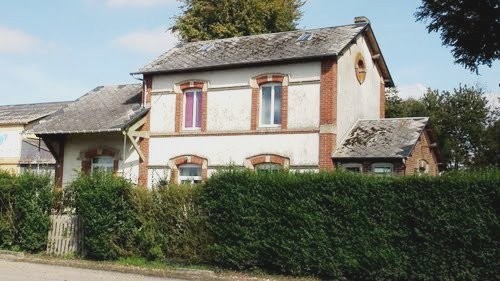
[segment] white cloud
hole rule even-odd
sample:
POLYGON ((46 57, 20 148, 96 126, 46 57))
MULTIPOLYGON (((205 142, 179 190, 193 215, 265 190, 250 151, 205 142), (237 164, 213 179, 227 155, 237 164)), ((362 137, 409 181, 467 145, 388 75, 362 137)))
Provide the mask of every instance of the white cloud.
POLYGON ((0 53, 17 54, 27 53, 35 51, 39 51, 43 49, 42 47, 43 45, 41 41, 37 38, 18 29, 14 29, 2 26, 0 26, 0 53))
POLYGON ((176 3, 176 0, 106 0, 106 5, 110 7, 114 7, 118 8, 123 7, 148 7, 164 5, 168 5, 176 3))
POLYGON ((177 35, 169 30, 168 31, 164 28, 161 27, 150 30, 146 30, 136 31, 126 34, 115 39, 115 42, 121 46, 129 50, 145 54, 154 55, 158 55, 170 49, 176 45, 179 41, 177 35))
POLYGON ((398 87, 398 96, 402 98, 402 99, 413 98, 417 99, 423 96, 427 91, 427 87, 423 84, 417 83, 418 84, 405 85, 398 87))

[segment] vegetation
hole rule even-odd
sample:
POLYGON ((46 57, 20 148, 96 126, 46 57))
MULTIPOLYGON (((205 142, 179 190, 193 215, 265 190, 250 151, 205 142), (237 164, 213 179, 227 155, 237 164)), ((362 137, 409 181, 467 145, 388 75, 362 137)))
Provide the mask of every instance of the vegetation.
POLYGON ((257 34, 296 30, 297 23, 303 14, 300 10, 305 1, 299 0, 241 0, 237 1, 233 0, 179 0, 183 3, 182 10, 182 14, 176 17, 172 30, 178 31, 182 41, 186 42, 216 39, 257 34))
POLYGON ((498 1, 486 0, 422 0, 422 4, 418 9, 415 15, 418 21, 429 21, 426 29, 430 32, 440 32, 443 44, 452 48, 452 52, 456 62, 473 71, 477 71, 479 65, 487 65, 491 67, 492 62, 500 58, 500 5, 498 1))
POLYGON ((429 89, 421 99, 411 99, 403 100, 397 96, 397 91, 389 92, 387 97, 386 118, 396 117, 425 116, 430 117, 432 128, 437 138, 438 145, 446 167, 450 169, 479 168, 491 166, 500 167, 499 142, 499 110, 490 107, 482 89, 477 87, 460 86, 452 92, 433 90, 429 89))
POLYGON ((315 275, 326 279, 346 280, 493 280, 499 273, 496 261, 500 247, 497 235, 499 225, 497 212, 499 201, 500 171, 477 173, 457 173, 439 177, 381 177, 342 173, 299 174, 282 172, 272 173, 257 173, 236 170, 214 175, 206 184, 203 202, 209 216, 209 225, 214 234, 214 244, 210 246, 212 262, 220 266, 238 269, 250 269, 257 268, 279 273, 299 275, 315 275))
POLYGON ((0 248, 7 249, 31 252, 38 252, 45 249, 47 245, 47 236, 50 225, 50 215, 53 197, 53 187, 49 175, 37 175, 30 173, 23 173, 20 177, 0 170, 0 248))

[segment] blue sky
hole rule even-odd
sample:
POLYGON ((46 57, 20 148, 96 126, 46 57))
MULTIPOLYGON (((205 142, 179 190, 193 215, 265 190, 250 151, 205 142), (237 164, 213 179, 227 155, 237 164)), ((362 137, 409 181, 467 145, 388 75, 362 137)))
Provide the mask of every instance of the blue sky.
MULTIPOLYGON (((128 74, 175 45, 175 36, 165 31, 171 26, 173 16, 179 13, 178 3, 174 0, 26 0, 22 1, 0 1, 0 83, 2 87, 0 94, 0 104, 10 104, 73 100, 99 85, 129 83, 136 81, 128 74)), ((461 84, 480 85, 492 96, 500 96, 500 62, 496 62, 492 68, 481 67, 479 76, 453 63, 453 58, 449 49, 442 46, 438 33, 428 34, 423 23, 416 23, 413 14, 421 1, 382 0, 378 1, 368 0, 347 1, 329 0, 308 0, 303 9, 304 15, 299 25, 300 29, 340 25, 352 23, 355 16, 365 15, 370 19, 376 36, 393 77, 403 96, 418 96, 428 87, 449 91, 461 84)))

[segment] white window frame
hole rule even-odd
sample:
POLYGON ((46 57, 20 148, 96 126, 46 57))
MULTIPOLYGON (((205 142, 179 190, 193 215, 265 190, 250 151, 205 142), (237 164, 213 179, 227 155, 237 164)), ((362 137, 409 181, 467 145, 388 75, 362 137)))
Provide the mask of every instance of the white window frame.
MULTIPOLYGON (((283 103, 282 97, 283 99, 283 87, 282 83, 272 82, 268 83, 260 84, 259 89, 260 90, 259 97, 259 127, 279 127, 283 124, 282 123, 278 124, 274 124, 274 110, 275 90, 275 86, 280 86, 282 90, 281 95, 281 106, 283 106, 282 101, 283 103), (263 101, 262 103, 263 95, 262 88, 264 87, 268 87, 270 86, 271 88, 271 116, 270 118, 271 124, 264 124, 262 119, 262 113, 263 113, 262 109, 263 101)), ((281 107, 280 110, 281 112, 281 107)))
MULTIPOLYGON (((191 88, 183 91, 183 107, 182 124, 183 130, 200 130, 201 128, 201 123, 200 127, 196 127, 197 112, 198 102, 197 93, 200 93, 200 97, 203 99, 202 95, 202 90, 200 89, 195 88, 191 88), (185 121, 186 113, 186 105, 187 107, 186 98, 186 93, 189 92, 193 92, 194 96, 193 97, 193 114, 192 118, 193 122, 193 127, 186 127, 185 121)), ((200 118, 201 122, 203 122, 202 118, 202 112, 198 113, 201 115, 200 118)))
POLYGON ((201 165, 193 164, 183 164, 178 167, 179 179, 179 184, 183 184, 183 181, 189 182, 190 184, 194 184, 196 180, 197 181, 201 182, 203 180, 202 175, 202 167, 201 165), (181 173, 181 169, 183 168, 199 168, 200 171, 200 175, 198 176, 182 176, 181 173))
POLYGON ((384 175, 389 175, 394 173, 394 166, 392 163, 384 162, 376 162, 378 163, 373 163, 371 166, 372 173, 377 174, 384 175), (390 168, 390 172, 383 172, 385 173, 379 172, 375 172, 376 167, 377 168, 390 168))
MULTIPOLYGON (((360 163, 343 163, 342 162, 341 167, 346 168, 346 172, 347 170, 347 168, 359 168, 359 173, 363 173, 363 165, 360 163)), ((351 171, 350 171, 348 172, 353 172, 351 171)))
POLYGON ((101 169, 101 171, 110 172, 114 173, 114 158, 111 156, 96 156, 91 159, 91 172, 94 172, 95 167, 103 168, 105 169, 101 169), (109 159, 112 161, 108 163, 94 163, 94 159, 109 159))

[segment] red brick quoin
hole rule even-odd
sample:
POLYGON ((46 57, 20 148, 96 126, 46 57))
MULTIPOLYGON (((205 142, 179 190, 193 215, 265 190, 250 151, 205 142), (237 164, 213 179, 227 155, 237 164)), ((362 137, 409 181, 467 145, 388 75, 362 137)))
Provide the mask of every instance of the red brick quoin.
POLYGON ((175 184, 179 183, 179 166, 183 165, 184 164, 193 164, 200 165, 202 170, 202 178, 203 180, 207 179, 208 174, 207 173, 208 162, 206 158, 204 158, 194 155, 182 155, 170 159, 169 164, 170 170, 171 168, 171 173, 170 182, 175 184))
POLYGON ((320 107, 320 123, 319 146, 319 166, 320 170, 330 170, 334 169, 332 158, 332 156, 336 143, 336 134, 333 129, 336 127, 337 105, 337 61, 334 59, 326 59, 321 62, 320 107))

